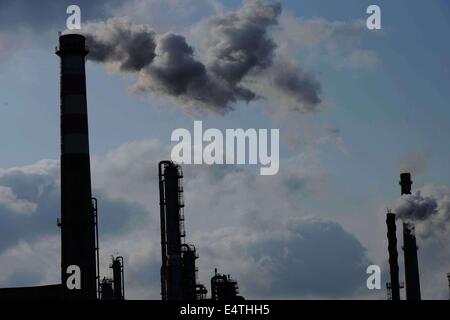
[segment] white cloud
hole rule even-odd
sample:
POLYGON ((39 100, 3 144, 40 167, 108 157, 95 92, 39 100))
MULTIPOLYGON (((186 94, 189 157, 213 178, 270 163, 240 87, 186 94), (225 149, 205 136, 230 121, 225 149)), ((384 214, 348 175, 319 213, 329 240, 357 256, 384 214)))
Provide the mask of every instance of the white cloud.
POLYGON ((11 188, 2 186, 0 186, 0 206, 4 206, 9 209, 13 210, 14 212, 27 214, 32 213, 36 210, 37 204, 28 200, 20 199, 14 193, 11 188))
POLYGON ((379 66, 381 61, 377 53, 372 49, 365 48, 363 44, 365 38, 369 39, 370 35, 365 25, 365 21, 357 20, 349 22, 343 21, 331 21, 321 18, 316 18, 306 19, 297 17, 289 13, 284 13, 280 19, 280 25, 275 34, 279 45, 279 54, 297 58, 299 55, 309 63, 325 63, 337 68, 373 68, 379 66))
POLYGON ((175 31, 183 33, 185 27, 190 25, 193 19, 198 19, 216 13, 224 12, 223 4, 216 0, 186 0, 182 1, 174 0, 131 0, 116 8, 109 9, 112 15, 121 17, 126 16, 130 18, 136 23, 144 23, 149 24, 159 32, 175 31))

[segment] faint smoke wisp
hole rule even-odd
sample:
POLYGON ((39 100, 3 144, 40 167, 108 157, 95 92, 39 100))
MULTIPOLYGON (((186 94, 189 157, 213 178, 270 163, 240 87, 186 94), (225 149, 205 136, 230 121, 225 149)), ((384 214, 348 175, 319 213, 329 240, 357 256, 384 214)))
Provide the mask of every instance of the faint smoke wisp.
POLYGON ((398 168, 398 172, 409 172, 413 174, 417 174, 421 173, 426 170, 429 158, 429 155, 423 152, 411 152, 401 157, 399 161, 397 166, 398 168))
POLYGON ((81 31, 86 37, 90 52, 87 58, 95 62, 104 63, 120 72, 138 72, 138 79, 133 88, 133 92, 169 96, 185 107, 205 110, 219 114, 223 114, 230 110, 235 102, 249 102, 258 98, 266 98, 263 91, 256 93, 249 84, 256 83, 262 79, 270 79, 273 89, 299 103, 301 112, 313 112, 320 102, 320 86, 311 75, 304 72, 299 68, 285 68, 289 64, 275 55, 277 44, 270 36, 270 28, 276 24, 281 11, 281 3, 265 4, 256 0, 247 0, 239 10, 211 17, 204 22, 202 30, 206 38, 206 61, 200 61, 184 36, 172 33, 157 34, 149 25, 135 25, 125 18, 112 18, 104 22, 90 22, 81 31))
POLYGON ((411 195, 404 195, 395 201, 394 211, 401 220, 408 222, 414 222, 416 230, 416 234, 424 238, 434 235, 448 237, 450 234, 450 188, 444 187, 438 187, 431 185, 427 185, 418 190, 414 191, 411 195))

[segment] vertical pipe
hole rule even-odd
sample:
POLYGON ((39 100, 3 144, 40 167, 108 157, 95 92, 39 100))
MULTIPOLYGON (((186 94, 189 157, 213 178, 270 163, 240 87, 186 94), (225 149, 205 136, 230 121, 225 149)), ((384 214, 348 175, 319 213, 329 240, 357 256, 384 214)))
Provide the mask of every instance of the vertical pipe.
POLYGON ((61 127, 61 259, 63 294, 65 299, 96 299, 96 270, 95 247, 95 222, 91 199, 91 186, 89 148, 85 69, 85 57, 88 52, 85 46, 85 39, 82 35, 71 34, 59 36, 59 47, 56 53, 61 59, 61 103, 60 107, 61 127), (80 269, 80 289, 68 289, 67 280, 71 274, 66 272, 69 266, 75 266, 80 269))
POLYGON ((448 273, 447 276, 448 280, 449 292, 449 301, 450 299, 450 273, 448 273))
POLYGON ((94 215, 95 233, 95 242, 96 262, 96 268, 97 292, 97 296, 99 300, 101 298, 100 294, 101 290, 100 270, 99 255, 99 242, 98 221, 98 203, 97 198, 92 198, 92 203, 94 215))
POLYGON ((166 202, 164 188, 164 167, 170 162, 166 161, 161 161, 158 166, 159 176, 160 211, 160 216, 161 238, 161 255, 162 259, 161 272, 161 300, 167 300, 167 275, 168 271, 167 260, 167 240, 166 217, 166 205, 165 207, 166 202))
POLYGON ((400 300, 400 290, 399 277, 398 254, 397 248, 396 225, 396 217, 394 213, 388 212, 386 216, 387 232, 388 241, 389 263, 390 267, 391 289, 391 300, 400 300))
MULTIPOLYGON (((406 296, 407 300, 421 300, 420 283, 418 263, 416 238, 414 232, 414 224, 410 222, 403 222, 403 239, 404 243, 403 247, 404 253, 405 273, 406 291, 406 296)), ((410 173, 402 173, 400 176, 401 195, 411 194, 411 188, 412 182, 410 173)))

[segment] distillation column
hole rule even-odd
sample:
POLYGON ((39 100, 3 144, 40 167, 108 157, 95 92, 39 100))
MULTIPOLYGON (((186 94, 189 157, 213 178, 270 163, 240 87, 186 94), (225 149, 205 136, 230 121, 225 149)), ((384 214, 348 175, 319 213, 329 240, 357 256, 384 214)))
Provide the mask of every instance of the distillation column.
POLYGON ((161 240, 162 256, 161 279, 161 292, 162 300, 183 300, 183 280, 182 257, 181 249, 184 237, 184 225, 182 187, 181 183, 182 175, 181 168, 170 161, 162 161, 159 165, 160 212, 161 216, 161 240))

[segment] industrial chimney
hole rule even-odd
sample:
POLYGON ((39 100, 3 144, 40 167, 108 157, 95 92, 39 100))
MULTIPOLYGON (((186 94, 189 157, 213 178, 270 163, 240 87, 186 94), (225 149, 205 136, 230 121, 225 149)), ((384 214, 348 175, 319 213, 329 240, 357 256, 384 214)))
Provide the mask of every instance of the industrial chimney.
MULTIPOLYGON (((406 296, 407 300, 421 300, 420 285, 417 251, 416 239, 415 235, 414 224, 410 222, 403 222, 403 239, 404 243, 403 247, 404 253, 405 273, 406 291, 406 296)), ((411 194, 411 188, 412 182, 410 173, 402 173, 400 176, 401 195, 411 194)))
POLYGON ((61 215, 61 259, 63 294, 64 299, 96 299, 97 292, 96 285, 97 280, 96 259, 96 220, 92 203, 88 130, 85 69, 85 57, 88 52, 85 46, 85 39, 82 35, 74 34, 60 35, 59 44, 56 53, 61 59, 61 72, 60 79, 61 91, 60 95, 61 101, 60 109, 61 125, 61 215), (79 269, 80 279, 80 287, 67 286, 67 280, 71 282, 79 269))
POLYGON ((397 248, 396 225, 396 217, 395 213, 388 211, 386 215, 387 232, 388 242, 389 261, 390 271, 390 275, 391 281, 388 288, 391 292, 391 300, 400 300, 400 288, 399 277, 398 254, 397 248))

